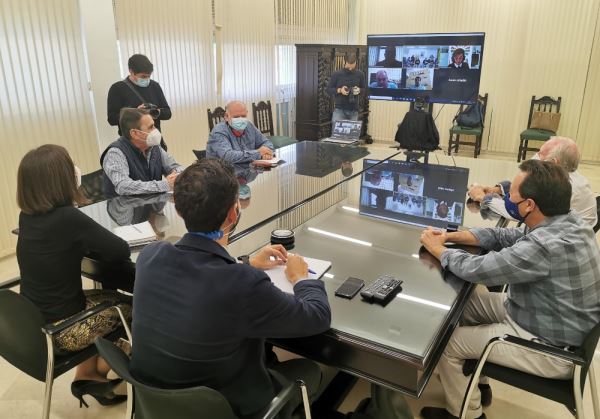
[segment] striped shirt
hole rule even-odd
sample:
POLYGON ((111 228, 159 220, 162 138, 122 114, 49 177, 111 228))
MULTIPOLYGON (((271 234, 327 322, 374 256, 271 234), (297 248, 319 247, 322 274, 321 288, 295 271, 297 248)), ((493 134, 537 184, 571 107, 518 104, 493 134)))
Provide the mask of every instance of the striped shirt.
POLYGON ((562 347, 569 346, 579 347, 588 333, 600 320, 600 254, 592 228, 583 222, 578 215, 570 214, 550 217, 526 233, 516 228, 478 228, 470 230, 479 241, 481 247, 489 252, 483 255, 475 256, 458 249, 449 249, 443 252, 441 259, 442 266, 468 282, 490 285, 510 284, 506 306, 508 314, 518 325, 550 344, 562 347))
MULTIPOLYGON (((167 180, 155 180, 147 181, 133 180, 129 175, 129 165, 126 157, 124 153, 116 147, 111 147, 106 154, 103 163, 103 169, 106 174, 115 187, 115 192, 119 195, 134 195, 165 192, 170 190, 167 180)), ((161 160, 163 169, 163 173, 169 174, 174 170, 178 172, 183 171, 184 167, 178 164, 171 155, 158 146, 154 146, 149 151, 146 156, 148 162, 153 152, 161 152, 161 160)))

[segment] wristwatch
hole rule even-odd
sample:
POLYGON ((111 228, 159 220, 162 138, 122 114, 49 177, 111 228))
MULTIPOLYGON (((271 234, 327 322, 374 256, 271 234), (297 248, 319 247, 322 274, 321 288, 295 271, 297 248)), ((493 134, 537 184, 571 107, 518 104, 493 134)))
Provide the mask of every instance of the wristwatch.
POLYGON ((236 258, 244 264, 250 265, 250 259, 249 255, 242 255, 236 258))

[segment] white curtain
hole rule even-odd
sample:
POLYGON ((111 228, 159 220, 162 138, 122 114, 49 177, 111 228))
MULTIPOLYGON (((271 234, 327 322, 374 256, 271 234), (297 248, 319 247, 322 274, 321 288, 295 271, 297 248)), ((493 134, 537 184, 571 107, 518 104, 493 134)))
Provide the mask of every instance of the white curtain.
POLYGON ((16 237, 9 232, 17 226, 19 209, 16 204, 16 175, 19 163, 25 153, 31 149, 46 143, 59 144, 67 148, 71 156, 85 172, 98 168, 98 152, 86 68, 77 0, 1 0, 0 5, 1 22, 0 30, 0 127, 2 151, 0 158, 0 257, 14 252, 16 237))
POLYGON ((216 103, 216 83, 214 74, 212 4, 210 0, 174 0, 169 2, 162 0, 115 0, 115 16, 124 78, 128 71, 126 62, 130 56, 137 53, 146 54, 154 66, 153 79, 160 83, 173 114, 172 119, 162 123, 162 130, 170 151, 181 164, 187 164, 194 160, 191 149, 204 149, 208 138, 208 121, 205 110, 216 103))
POLYGON ((246 102, 250 113, 252 102, 272 100, 274 91, 276 70, 275 63, 275 41, 274 0, 215 0, 215 20, 220 32, 221 43, 220 48, 222 59, 221 104, 225 105, 229 100, 240 100, 246 102))

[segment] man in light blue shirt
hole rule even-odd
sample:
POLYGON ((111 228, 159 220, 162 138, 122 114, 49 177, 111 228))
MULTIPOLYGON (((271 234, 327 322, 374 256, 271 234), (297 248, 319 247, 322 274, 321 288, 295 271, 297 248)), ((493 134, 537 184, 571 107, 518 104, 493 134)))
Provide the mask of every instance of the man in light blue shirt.
POLYGON ((268 160, 273 158, 273 145, 247 118, 247 109, 245 104, 240 101, 231 101, 226 106, 225 121, 216 125, 210 133, 206 153, 207 157, 219 158, 227 161, 231 163, 249 163, 256 160, 268 160))

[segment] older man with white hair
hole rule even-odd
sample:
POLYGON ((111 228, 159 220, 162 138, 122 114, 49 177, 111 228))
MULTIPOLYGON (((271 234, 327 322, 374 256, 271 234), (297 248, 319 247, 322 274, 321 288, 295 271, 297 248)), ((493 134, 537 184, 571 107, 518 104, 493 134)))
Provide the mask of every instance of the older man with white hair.
POLYGON ((231 163, 248 163, 256 160, 267 159, 273 159, 273 154, 274 146, 247 118, 247 107, 243 102, 235 100, 228 103, 225 108, 225 121, 218 124, 214 127, 209 136, 206 153, 207 157, 219 158, 227 161, 231 163))
MULTIPOLYGON (((571 204, 571 210, 577 214, 589 225, 595 226, 598 220, 597 215, 596 200, 588 180, 577 171, 580 159, 580 153, 575 142, 567 137, 553 136, 543 144, 538 153, 531 158, 545 161, 551 161, 563 167, 568 172, 572 187, 571 204)), ((504 196, 510 189, 510 181, 502 181, 493 187, 477 185, 470 186, 468 194, 470 198, 481 203, 482 208, 488 208, 500 213, 505 206, 504 196)))

